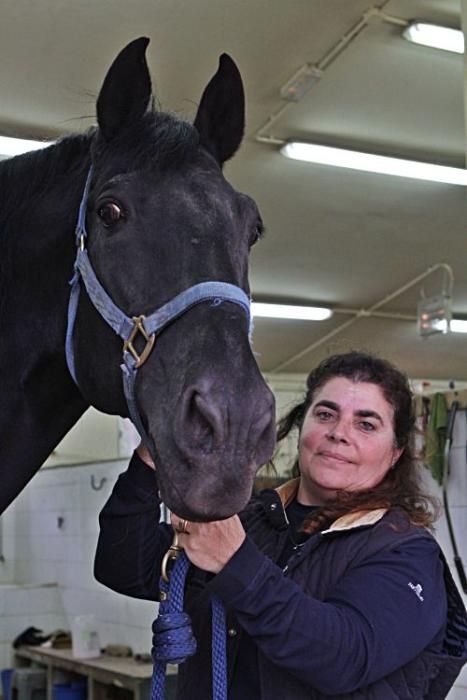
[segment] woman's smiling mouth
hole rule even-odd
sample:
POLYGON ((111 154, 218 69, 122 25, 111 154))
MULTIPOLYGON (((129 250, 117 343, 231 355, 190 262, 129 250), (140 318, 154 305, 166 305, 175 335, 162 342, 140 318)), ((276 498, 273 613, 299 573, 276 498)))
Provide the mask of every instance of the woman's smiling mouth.
POLYGON ((339 461, 345 463, 352 463, 351 460, 350 460, 342 455, 326 450, 324 450, 317 453, 321 456, 325 457, 325 458, 334 460, 339 461))

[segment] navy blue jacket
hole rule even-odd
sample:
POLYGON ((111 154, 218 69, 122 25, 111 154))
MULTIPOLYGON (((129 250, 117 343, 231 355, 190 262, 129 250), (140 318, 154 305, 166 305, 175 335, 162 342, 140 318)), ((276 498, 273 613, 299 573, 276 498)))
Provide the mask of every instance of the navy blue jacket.
MULTIPOLYGON (((228 611, 228 658, 231 684, 243 671, 235 663, 242 637, 249 635, 256 645, 258 657, 259 698, 266 700, 317 700, 324 698, 391 700, 444 699, 467 657, 467 617, 437 543, 424 529, 412 527, 401 513, 380 511, 338 519, 328 531, 313 535, 293 553, 284 571, 273 562, 278 560, 289 536, 283 506, 297 491, 293 482, 278 492, 265 491, 249 505, 241 517, 249 537, 216 577, 192 567, 187 585, 186 610, 191 615, 198 644, 197 654, 180 667, 178 697, 184 700, 208 700, 211 696, 209 608, 212 592, 222 599, 228 611)), ((120 478, 101 515, 101 531, 94 569, 98 580, 117 591, 142 598, 157 599, 160 561, 171 540, 171 527, 158 524, 159 510, 155 473, 134 456, 128 470, 120 478)))

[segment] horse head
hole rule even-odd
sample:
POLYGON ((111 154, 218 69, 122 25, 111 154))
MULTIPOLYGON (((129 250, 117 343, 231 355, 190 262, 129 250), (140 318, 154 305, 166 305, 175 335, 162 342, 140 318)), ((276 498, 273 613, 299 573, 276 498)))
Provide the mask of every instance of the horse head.
MULTIPOLYGON (((224 282, 248 294, 248 250, 261 236, 262 222, 253 199, 236 191, 224 178, 221 165, 233 155, 241 143, 244 127, 244 95, 240 73, 231 58, 222 54, 217 72, 204 90, 193 126, 153 108, 151 82, 145 56, 148 39, 142 38, 131 42, 116 58, 106 76, 97 101, 98 127, 91 146, 92 173, 86 205, 87 252, 98 281, 115 304, 130 318, 148 316, 182 292, 204 282, 224 282)), ((189 520, 221 519, 239 511, 248 501, 257 469, 269 459, 275 442, 273 396, 262 379, 250 347, 248 314, 239 302, 210 299, 189 307, 151 339, 151 349, 142 333, 134 332, 135 355, 146 349, 148 355, 135 380, 134 395, 143 429, 151 444, 162 498, 169 508, 189 520)), ((102 411, 128 416, 128 408, 121 385, 122 342, 102 318, 86 294, 81 293, 72 336, 76 380, 84 399, 102 411)))

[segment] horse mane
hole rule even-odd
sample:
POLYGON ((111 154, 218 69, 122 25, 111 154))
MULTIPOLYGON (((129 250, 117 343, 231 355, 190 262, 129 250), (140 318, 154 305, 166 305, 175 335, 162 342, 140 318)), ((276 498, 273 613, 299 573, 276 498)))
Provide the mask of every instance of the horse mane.
POLYGON ((47 188, 64 175, 76 175, 76 180, 81 183, 83 172, 89 167, 91 147, 93 157, 102 161, 103 170, 110 166, 114 172, 128 172, 136 169, 157 168, 160 172, 180 167, 191 157, 199 144, 199 134, 193 125, 170 114, 150 109, 137 123, 127 126, 109 145, 94 126, 83 134, 68 135, 46 148, 0 161, 0 190, 2 194, 2 205, 0 211, 0 237, 5 233, 4 217, 25 203, 43 195, 47 188))
POLYGON ((65 137, 45 148, 0 161, 0 190, 2 194, 2 202, 0 210, 0 236, 4 236, 7 232, 6 221, 14 212, 18 208, 34 202, 37 197, 42 196, 49 187, 66 173, 76 175, 78 180, 89 163, 89 149, 94 130, 93 129, 84 134, 74 135, 65 137))

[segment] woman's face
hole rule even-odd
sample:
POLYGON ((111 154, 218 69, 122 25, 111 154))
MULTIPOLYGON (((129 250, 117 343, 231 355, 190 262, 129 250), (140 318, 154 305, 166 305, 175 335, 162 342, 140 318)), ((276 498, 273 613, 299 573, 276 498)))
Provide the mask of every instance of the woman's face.
POLYGON ((319 505, 332 498, 337 490, 355 491, 369 489, 377 485, 400 456, 403 450, 396 447, 394 428, 394 411, 392 406, 385 398, 379 386, 368 382, 356 382, 343 377, 333 377, 318 390, 306 414, 299 439, 299 461, 301 477, 297 500, 305 505, 319 505))

